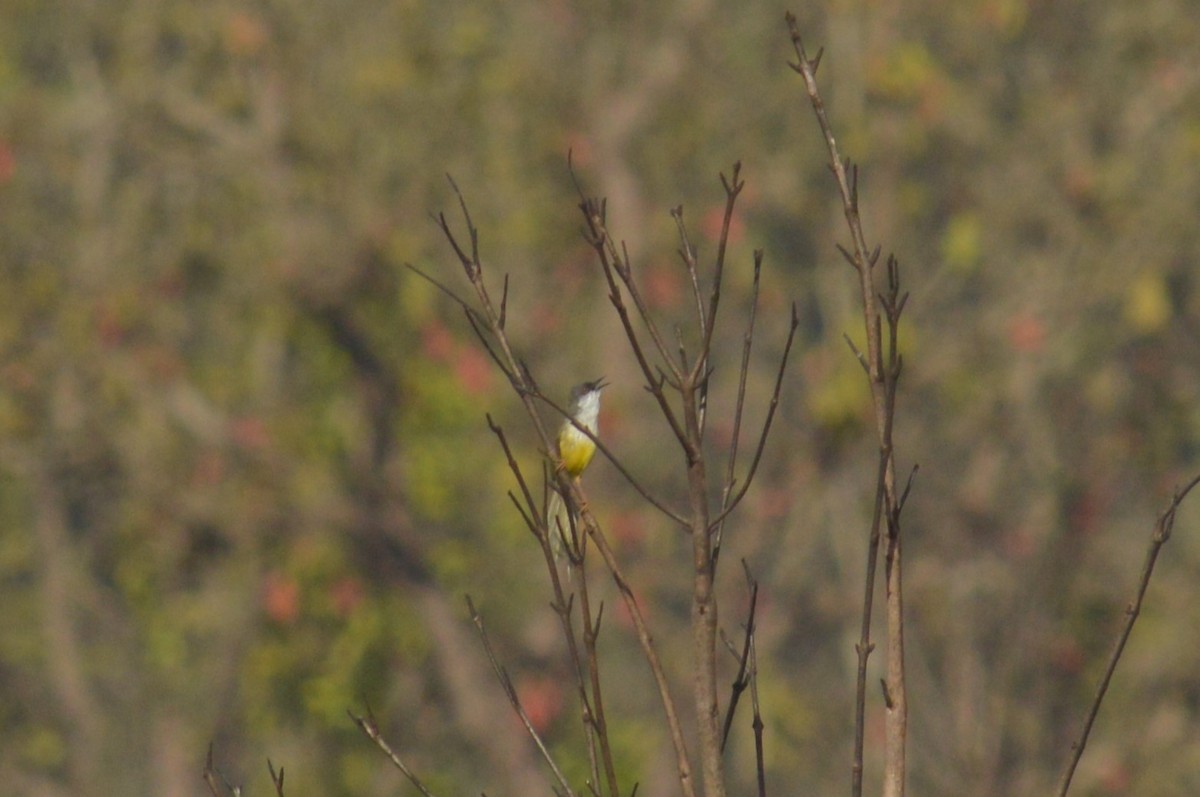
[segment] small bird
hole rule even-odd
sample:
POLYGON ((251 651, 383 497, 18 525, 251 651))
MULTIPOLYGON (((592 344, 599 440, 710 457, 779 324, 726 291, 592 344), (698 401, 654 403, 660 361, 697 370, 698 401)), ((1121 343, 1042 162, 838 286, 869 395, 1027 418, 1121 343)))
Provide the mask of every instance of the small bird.
MULTIPOLYGON (((557 436, 558 452, 566 472, 572 480, 577 480, 593 459, 596 449, 596 443, 569 421, 565 420, 557 436)), ((601 394, 607 384, 603 377, 595 380, 577 385, 571 391, 570 417, 580 426, 586 429, 594 435, 598 434, 598 422, 601 394)), ((551 546, 556 558, 561 558, 564 547, 564 538, 571 533, 570 520, 566 511, 566 504, 556 485, 552 485, 552 491, 547 515, 551 546)))

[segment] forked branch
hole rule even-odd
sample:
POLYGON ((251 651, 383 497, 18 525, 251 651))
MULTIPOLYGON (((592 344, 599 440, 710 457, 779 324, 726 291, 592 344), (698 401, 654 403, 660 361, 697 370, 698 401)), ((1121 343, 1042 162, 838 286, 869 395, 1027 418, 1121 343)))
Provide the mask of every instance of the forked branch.
MULTIPOLYGON (((461 307, 479 339, 510 382, 526 410, 565 501, 578 511, 571 519, 573 546, 572 561, 580 566, 587 540, 593 541, 619 589, 622 598, 634 621, 639 641, 657 685, 678 763, 679 777, 684 797, 695 797, 690 764, 682 727, 650 632, 640 607, 624 578, 600 526, 589 508, 578 479, 567 479, 554 435, 541 417, 537 403, 546 401, 528 369, 516 355, 504 327, 507 299, 507 279, 499 308, 489 293, 479 252, 479 236, 462 194, 451 179, 451 185, 458 198, 470 245, 461 244, 443 213, 434 218, 453 249, 476 295, 476 303, 469 303, 435 279, 417 271, 461 307)), ((602 738, 604 727, 594 644, 588 644, 582 656, 576 645, 571 622, 571 602, 566 598, 548 542, 552 533, 544 507, 538 506, 502 436, 496 429, 521 488, 521 500, 513 496, 514 505, 541 543, 555 594, 555 610, 560 614, 580 688, 586 734, 597 732, 602 738)), ((598 741, 610 794, 615 797, 617 787, 606 738, 598 741)), ((595 230, 597 250, 605 258, 618 256, 606 232, 595 230)), ((619 299, 620 292, 612 281, 612 269, 628 274, 628 259, 605 261, 612 291, 619 299)), ((595 625, 585 610, 585 642, 594 643, 595 625)), ((602 204, 591 208, 602 221, 602 204)), ((594 748, 588 747, 596 773, 594 748)), ((606 447, 601 446, 607 457, 616 461, 606 447)), ((622 467, 618 469, 635 482, 622 467)))

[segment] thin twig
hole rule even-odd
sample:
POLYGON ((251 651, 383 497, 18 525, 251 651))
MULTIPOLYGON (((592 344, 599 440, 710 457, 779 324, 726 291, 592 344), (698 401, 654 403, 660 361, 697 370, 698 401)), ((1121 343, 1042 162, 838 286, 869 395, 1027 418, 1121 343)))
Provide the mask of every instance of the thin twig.
POLYGON ((693 292, 693 296, 697 306, 697 322, 704 338, 706 331, 706 324, 705 307, 700 288, 695 251, 692 246, 683 219, 683 206, 681 205, 671 210, 671 215, 675 220, 681 244, 679 253, 687 271, 693 292))
MULTIPOLYGON (((620 290, 613 275, 624 285, 661 359, 678 379, 682 376, 669 354, 660 332, 641 295, 633 276, 629 255, 623 244, 620 253, 608 230, 603 203, 598 203, 594 200, 581 197, 580 208, 584 214, 588 230, 586 240, 596 251, 610 290, 609 298, 622 314, 623 323, 628 321, 628 315, 624 308, 620 290)), ((628 323, 626 327, 627 337, 641 345, 632 325, 628 323)))
POLYGON ((466 600, 470 616, 479 634, 483 648, 495 674, 510 703, 542 757, 550 768, 564 793, 568 797, 575 797, 574 791, 530 720, 521 703, 511 679, 506 670, 499 662, 492 647, 483 621, 470 596, 466 595, 466 600))
POLYGON ((765 730, 760 708, 757 675, 757 660, 755 639, 751 636, 750 643, 750 657, 751 663, 749 677, 750 677, 752 710, 753 715, 752 726, 754 731, 757 784, 757 797, 766 797, 765 763, 763 735, 765 730))
MULTIPOLYGON (((707 317, 707 328, 702 328, 704 337, 701 349, 706 354, 711 351, 712 336, 715 329, 728 242, 732 219, 737 199, 746 184, 739 177, 742 163, 738 161, 733 166, 731 179, 727 179, 723 173, 720 178, 726 193, 726 201, 721 231, 718 241, 718 250, 714 265, 707 317)), ((692 375, 693 381, 697 380, 703 372, 707 358, 703 364, 698 362, 692 375)))
POLYGON ((799 324, 799 319, 796 307, 793 302, 789 330, 776 374, 776 380, 754 455, 746 475, 737 491, 715 518, 710 525, 710 529, 722 522, 737 506, 747 493, 752 483, 763 454, 782 391, 782 384, 790 353, 799 324))
POLYGON ((372 740, 391 761, 394 765, 424 797, 434 797, 434 795, 393 750, 380 733, 376 722, 369 710, 366 717, 356 715, 347 710, 348 715, 368 738, 372 740))
POLYGON ((600 454, 616 468, 618 472, 645 500, 674 522, 683 526, 687 526, 687 521, 677 512, 667 506, 650 492, 624 465, 621 461, 596 434, 574 419, 566 409, 539 391, 534 396, 593 442, 600 454))
MULTIPOLYGON (((592 199, 581 199, 580 208, 588 228, 587 241, 595 251, 609 290, 609 299, 617 313, 636 360, 649 388, 674 435, 683 447, 688 450, 687 436, 662 389, 663 380, 655 375, 662 372, 662 366, 653 368, 642 346, 616 280, 620 275, 619 264, 610 259, 612 249, 604 219, 603 203, 592 199)), ((680 383, 682 375, 669 356, 654 327, 651 333, 664 364, 676 384, 680 383)))
POLYGON ((586 501, 582 501, 581 519, 588 534, 593 540, 609 571, 634 624, 637 639, 649 666, 659 693, 673 746, 676 753, 677 774, 684 797, 696 797, 692 771, 682 727, 653 638, 640 606, 618 563, 612 550, 587 506, 586 501))
MULTIPOLYGON (((572 599, 565 596, 549 535, 563 531, 547 527, 549 523, 558 521, 548 517, 545 501, 535 504, 530 490, 501 430, 488 415, 489 425, 499 438, 511 471, 521 487, 526 503, 531 505, 529 512, 510 491, 509 496, 530 531, 539 541, 555 598, 552 607, 560 621, 579 696, 585 740, 592 775, 592 789, 599 780, 599 759, 604 758, 606 772, 615 773, 599 689, 598 662, 595 658, 594 645, 585 652, 588 664, 584 667, 573 625, 572 599), (594 696, 589 691, 589 683, 594 685, 594 696)), ((579 575, 581 591, 585 598, 587 584, 584 554, 576 527, 574 510, 568 512, 572 544, 565 546, 579 575)), ((585 629, 592 627, 586 603, 582 610, 585 629)), ((573 502, 569 491, 564 494, 564 501, 573 502)), ((544 471, 544 480, 549 484, 549 473, 544 471)), ((608 782, 616 783, 614 773, 608 782)), ((549 492, 548 486, 543 495, 549 492)))
POLYGON ((486 413, 485 417, 490 430, 495 434, 505 455, 510 471, 516 479, 520 488, 527 507, 531 515, 536 515, 538 511, 538 503, 535 499, 512 452, 502 428, 495 423, 490 413, 486 413))
MULTIPOLYGON (((591 689, 590 700, 584 705, 588 713, 585 720, 591 723, 595 735, 599 742, 604 774, 610 797, 619 797, 619 787, 609 738, 602 694, 598 650, 597 646, 603 614, 603 603, 593 620, 586 572, 581 561, 579 580, 580 609, 585 652, 588 666, 588 681, 591 689)), ((592 782, 598 784, 600 779, 594 756, 592 760, 592 782)), ((583 534, 582 545, 586 545, 587 537, 583 534)))
POLYGON ((1090 733, 1130 634, 1140 614, 1142 604, 1161 548, 1171 536, 1178 507, 1191 490, 1200 483, 1200 474, 1175 492, 1172 501, 1159 517, 1153 531, 1134 596, 1125 611, 1125 620, 1118 634, 1096 693, 1084 721, 1078 740, 1072 744, 1072 751, 1055 794, 1059 797, 1065 797, 1070 787, 1075 770, 1087 744, 1090 733))
MULTIPOLYGON (((431 284, 455 303, 469 315, 478 316, 478 312, 446 285, 411 263, 406 262, 403 266, 431 284)), ((486 323, 480 316, 480 321, 486 323)))
MULTIPOLYGON (((887 266, 888 291, 879 298, 886 314, 888 330, 887 365, 882 370, 884 382, 873 389, 875 394, 883 393, 882 424, 879 428, 880 460, 885 463, 883 482, 887 515, 887 545, 885 550, 887 639, 887 692, 889 699, 885 706, 885 748, 883 797, 903 797, 906 789, 907 693, 905 670, 903 600, 901 513, 902 501, 896 492, 893 435, 897 387, 904 363, 898 349, 898 327, 907 295, 901 295, 898 263, 893 256, 889 256, 887 266)), ((880 330, 880 320, 876 315, 875 329, 880 330)))
POLYGON ((732 179, 719 175, 726 194, 724 214, 712 276, 707 311, 700 296, 698 276, 696 272, 696 259, 687 239, 680 209, 676 217, 684 247, 685 259, 698 305, 698 320, 700 343, 700 355, 693 366, 689 367, 680 342, 680 364, 682 369, 688 373, 688 381, 697 387, 697 426, 699 439, 703 439, 707 412, 709 360, 712 349, 712 336, 715 329, 732 220, 737 198, 746 183, 739 179, 741 165, 740 161, 733 164, 732 179))
MULTIPOLYGON (((722 489, 721 513, 728 509, 730 500, 735 483, 735 469, 739 446, 749 368, 750 356, 752 348, 760 289, 761 268, 763 260, 763 250, 759 249, 754 251, 754 260, 752 290, 746 329, 743 335, 743 347, 740 365, 730 449, 727 459, 725 480, 722 489)), ((714 560, 719 559, 722 543, 725 516, 721 514, 715 526, 713 553, 714 560)))
POLYGON ((491 360, 496 364, 509 380, 509 381, 515 385, 514 375, 508 369, 508 364, 503 360, 501 356, 492 346, 476 313, 470 312, 465 313, 470 326, 491 360))
POLYGON ((745 629, 745 633, 742 653, 739 657, 739 663, 738 672, 731 687, 731 695, 722 731, 721 750, 725 749, 732 724, 741 695, 749 684, 748 671, 751 647, 755 629, 755 619, 758 590, 758 582, 751 576, 747 563, 743 560, 743 566, 747 582, 750 587, 750 602, 745 629))
POLYGON ((284 790, 284 768, 281 766, 277 772, 269 758, 267 763, 270 776, 276 793, 276 797, 285 797, 284 790))

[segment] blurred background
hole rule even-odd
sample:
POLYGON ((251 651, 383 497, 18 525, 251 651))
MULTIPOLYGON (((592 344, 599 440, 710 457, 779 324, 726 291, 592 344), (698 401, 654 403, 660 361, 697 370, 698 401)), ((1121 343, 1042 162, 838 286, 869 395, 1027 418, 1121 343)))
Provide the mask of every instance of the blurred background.
MULTIPOLYGON (((664 327, 693 320, 670 207, 679 205, 705 264, 713 258, 724 197, 718 177, 740 159, 747 185, 734 220, 709 423, 713 474, 723 472, 754 247, 766 249, 747 424, 761 423, 793 301, 802 319, 775 428, 756 486, 726 532, 722 627, 736 639, 747 601, 739 558, 762 580, 758 649, 769 789, 837 794, 850 782, 854 665, 876 446, 865 380, 842 335, 862 340, 853 275, 833 246, 847 240, 816 124, 795 73, 781 5, 704 0, 658 3, 148 0, 5 0, 0 38, 0 779, 12 795, 198 795, 208 743, 222 772, 254 794, 269 793, 266 758, 287 769, 288 794, 383 795, 409 788, 345 715, 371 708, 392 743, 439 794, 546 794, 550 787, 489 672, 462 600, 471 593, 530 713, 578 786, 585 774, 574 698, 539 553, 505 497, 514 484, 483 415, 503 424, 529 475, 541 467, 527 419, 456 308, 403 264, 467 289, 430 213, 460 217, 445 175, 456 178, 480 230, 486 278, 495 292, 509 275, 509 334, 546 390, 565 399, 571 383, 607 376, 602 432, 612 449, 668 502, 682 499, 681 461, 638 380, 584 240, 566 153, 587 193, 608 198, 609 216, 664 327)), ((796 6, 844 153, 858 163, 867 238, 900 258, 909 299, 897 433, 899 471, 921 465, 906 515, 912 789, 926 795, 1013 795, 1049 790, 1066 756, 1131 592, 1156 515, 1200 462, 1200 230, 1200 29, 1186 0, 1068 4, 1039 0, 833 1, 796 6)), ((1076 781, 1079 794, 1200 794, 1200 507, 1185 504, 1076 781)), ((644 603, 685 706, 689 651, 686 555, 681 537, 599 460, 586 475, 588 493, 644 603)), ((650 797, 677 793, 649 673, 608 582, 596 579, 607 600, 603 638, 609 715, 625 789, 650 797)), ((753 788, 749 715, 736 725, 729 758, 734 789, 753 788)), ((879 770, 882 701, 871 691, 867 790, 879 770)))

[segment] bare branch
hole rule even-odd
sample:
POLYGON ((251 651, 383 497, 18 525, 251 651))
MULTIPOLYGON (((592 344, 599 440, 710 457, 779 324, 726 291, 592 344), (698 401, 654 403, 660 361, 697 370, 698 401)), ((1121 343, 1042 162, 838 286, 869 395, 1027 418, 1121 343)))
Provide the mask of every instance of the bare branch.
POLYGON ((486 655, 501 686, 525 728, 527 733, 533 741, 567 797, 576 797, 569 783, 533 725, 520 702, 519 697, 509 675, 496 657, 482 619, 469 594, 466 600, 471 619, 477 629, 486 655))
POLYGON ((533 396, 545 404, 566 421, 587 437, 597 446, 597 450, 612 464, 626 481, 649 503, 674 522, 683 526, 687 526, 687 521, 678 513, 668 507, 652 494, 624 465, 599 437, 572 418, 567 410, 539 391, 533 396))
POLYGON ((869 376, 870 374, 870 368, 864 355, 857 347, 849 336, 848 334, 843 333, 843 337, 855 357, 863 368, 865 373, 869 376))
MULTIPOLYGON (((490 430, 497 436, 507 461, 510 470, 517 482, 531 516, 538 514, 538 503, 535 499, 512 452, 502 428, 494 422, 489 412, 485 417, 490 430)), ((518 510, 522 509, 518 504, 518 510)))
POLYGON ((701 349, 704 354, 693 370, 691 377, 694 382, 707 366, 707 357, 711 349, 712 336, 715 329, 728 242, 732 219, 737 199, 745 185, 744 181, 739 179, 741 164, 739 160, 733 165, 732 176, 729 180, 722 173, 721 180, 726 193, 726 202, 712 279, 706 325, 701 327, 705 337, 701 349))
POLYGON ((500 303, 500 309, 497 323, 500 330, 504 330, 506 324, 507 310, 507 305, 509 286, 509 275, 506 273, 503 280, 502 293, 500 303))
MULTIPOLYGON (((600 631, 604 607, 602 602, 593 622, 587 579, 581 566, 580 573, 580 605, 584 644, 588 667, 588 681, 591 690, 590 701, 584 701, 585 723, 589 723, 600 748, 600 757, 604 766, 604 775, 610 797, 619 797, 619 789, 608 731, 602 694, 597 643, 600 631)), ((590 761, 592 768, 592 782, 598 785, 600 777, 594 753, 590 761)), ((596 794, 596 787, 592 785, 591 790, 596 794)))
POLYGON ((677 323, 673 328, 674 336, 675 334, 676 344, 680 367, 685 372, 689 371, 687 351, 682 329, 677 323))
POLYGON ((899 511, 901 504, 896 492, 892 433, 897 379, 902 368, 897 346, 898 323, 905 300, 899 298, 899 272, 894 258, 888 258, 888 297, 878 297, 874 288, 874 271, 881 249, 868 250, 859 213, 858 168, 840 155, 815 79, 816 60, 808 59, 795 16, 788 12, 786 19, 797 60, 791 67, 802 76, 808 97, 828 149, 830 167, 839 188, 845 221, 852 240, 851 252, 839 245, 838 249, 858 274, 867 347, 865 356, 851 345, 860 363, 864 365, 870 386, 879 445, 876 497, 869 542, 861 636, 857 646, 858 672, 856 688, 855 749, 852 770, 852 797, 862 797, 863 745, 867 658, 874 647, 870 640, 871 611, 881 523, 887 518, 888 534, 885 556, 887 581, 886 604, 888 624, 884 767, 883 797, 903 797, 905 792, 907 709, 904 661, 904 635, 899 511), (880 305, 884 306, 889 326, 888 366, 885 371, 882 348, 880 305))
POLYGON ((747 615, 743 648, 739 661, 738 671, 731 688, 731 695, 724 722, 721 740, 721 750, 724 751, 735 714, 741 695, 749 684, 748 670, 751 649, 755 628, 755 620, 758 590, 758 584, 751 574, 748 566, 743 559, 742 564, 750 591, 750 603, 747 615))
POLYGON ((835 243, 836 248, 850 266, 859 271, 860 266, 854 255, 845 249, 841 244, 835 243))
MULTIPOLYGON (((743 336, 742 358, 739 368, 738 384, 730 446, 722 494, 721 513, 728 509, 731 495, 736 481, 734 474, 739 445, 750 357, 756 320, 760 283, 761 268, 763 260, 763 250, 759 249, 754 252, 753 280, 749 313, 746 330, 743 336)), ((725 516, 719 516, 714 534, 713 557, 715 565, 720 555, 723 535, 725 516)))
MULTIPOLYGON (((478 242, 478 231, 472 220, 463 194, 451 176, 447 174, 447 179, 459 201, 461 213, 467 225, 471 243, 471 250, 470 263, 463 262, 467 269, 469 277, 473 283, 479 278, 482 268, 479 257, 478 242)), ((450 237, 448 227, 443 226, 443 230, 450 237)), ((458 251, 457 244, 455 247, 458 251)))
MULTIPOLYGON (((853 169, 853 177, 848 172, 847 165, 842 159, 815 80, 814 62, 808 60, 795 16, 788 12, 786 19, 794 48, 798 57, 798 63, 791 65, 803 78, 808 95, 829 152, 833 172, 841 194, 843 210, 852 239, 854 255, 849 258, 859 272, 864 304, 864 315, 869 323, 876 315, 874 292, 871 283, 871 269, 875 258, 870 255, 863 233, 857 202, 857 168, 853 169)), ((871 365, 872 382, 877 379, 878 350, 869 342, 868 360, 871 365)))
MULTIPOLYGON (((583 506, 581 517, 588 535, 594 542, 609 571, 633 622, 639 644, 650 668, 660 697, 676 757, 677 774, 684 797, 696 797, 692 771, 682 727, 661 661, 642 610, 613 553, 590 510, 586 506, 586 501, 580 501, 583 506)), ((579 490, 579 485, 575 484, 572 488, 579 490)))
MULTIPOLYGON (((609 299, 617 313, 631 348, 646 381, 675 437, 686 450, 691 450, 686 433, 661 388, 662 382, 653 375, 662 368, 652 367, 640 341, 614 276, 614 270, 623 282, 636 304, 640 304, 640 294, 636 293, 636 285, 630 277, 628 263, 623 266, 612 244, 604 221, 603 203, 581 197, 580 208, 584 215, 588 230, 586 238, 595 251, 609 290, 609 299)), ((671 373, 676 383, 681 383, 682 375, 669 356, 657 329, 644 314, 642 319, 649 324, 648 328, 664 365, 671 373)), ((639 313, 645 313, 644 307, 639 306, 639 313)))
POLYGON ((765 762, 763 737, 764 725, 760 709, 757 675, 757 660, 755 639, 751 636, 749 649, 750 655, 750 669, 749 673, 751 690, 752 711, 753 717, 752 724, 755 742, 755 758, 757 782, 757 797, 766 797, 765 762))
POLYGON ((642 345, 627 310, 617 280, 623 285, 632 300, 642 323, 648 332, 660 358, 677 377, 681 376, 671 357, 654 321, 632 277, 632 269, 628 253, 623 244, 619 253, 606 225, 603 202, 581 196, 580 209, 584 215, 587 231, 585 238, 595 251, 604 276, 609 287, 609 299, 617 311, 631 345, 634 349, 645 374, 650 373, 647 359, 642 349, 642 345))
POLYGON ((270 776, 276 793, 276 797, 285 797, 284 792, 284 768, 281 766, 277 772, 269 758, 267 763, 270 776))
POLYGON ((356 715, 349 711, 346 712, 364 734, 378 746, 392 763, 424 797, 434 797, 433 793, 424 784, 399 757, 380 733, 376 722, 369 709, 366 717, 356 715))
MULTIPOLYGON (((459 258, 476 293, 480 310, 470 317, 493 336, 497 361, 511 381, 533 424, 564 499, 574 504, 583 523, 586 538, 580 540, 580 560, 586 539, 593 540, 619 588, 637 628, 639 641, 656 680, 678 762, 678 771, 683 797, 695 797, 690 763, 677 712, 648 627, 599 526, 587 505, 579 480, 564 479, 565 467, 558 452, 555 439, 538 413, 537 400, 545 401, 524 364, 515 355, 503 329, 500 317, 482 278, 478 254, 478 233, 471 220, 462 195, 452 181, 471 239, 471 254, 467 255, 452 234, 444 217, 439 217, 439 225, 459 258)), ((624 279, 629 275, 629 264, 620 260, 603 227, 604 202, 585 201, 582 205, 613 301, 626 327, 648 382, 653 382, 650 366, 638 343, 613 275, 614 271, 624 279)), ((570 601, 565 597, 549 543, 551 530, 546 527, 545 512, 534 512, 533 517, 555 594, 554 608, 560 617, 579 684, 585 711, 592 712, 598 707, 590 705, 583 666, 570 621, 570 601)), ((394 763, 399 761, 379 737, 373 722, 355 720, 393 759, 394 763)), ((658 398, 668 418, 678 427, 659 384, 658 398)), ((611 461, 615 461, 606 447, 589 434, 611 461)), ((594 723, 584 722, 589 733, 594 723)), ((585 618, 586 627, 590 628, 590 618, 585 618)))
MULTIPOLYGON (((613 771, 611 749, 603 716, 603 710, 598 681, 598 663, 593 648, 586 648, 582 656, 573 624, 574 595, 565 597, 548 534, 564 534, 563 528, 547 529, 545 522, 559 523, 559 519, 549 520, 544 506, 535 533, 541 542, 546 565, 548 569, 555 598, 552 608, 558 616, 566 643, 580 703, 581 717, 592 777, 588 787, 590 792, 597 797, 596 785, 599 781, 599 758, 604 758, 606 772, 613 771), (596 686, 594 693, 589 692, 589 684, 594 678, 596 686)), ((574 505, 574 493, 569 489, 562 494, 562 499, 567 502, 571 541, 565 548, 579 574, 580 593, 583 597, 581 615, 585 638, 593 626, 587 601, 587 586, 585 552, 581 546, 587 538, 579 533, 575 517, 578 510, 574 505)), ((547 492, 549 488, 550 475, 546 473, 547 492)), ((614 775, 609 784, 616 783, 614 775)))
POLYGON ((706 326, 707 322, 703 300, 700 289, 699 278, 697 271, 697 258, 687 233, 686 227, 683 221, 683 206, 681 205, 671 210, 671 215, 675 220, 681 244, 679 252, 689 276, 697 309, 697 318, 701 331, 701 338, 706 337, 706 326))
POLYGON ((461 297, 450 288, 435 278, 420 269, 414 265, 406 262, 403 266, 430 283, 455 303, 470 317, 474 318, 486 326, 486 322, 473 307, 472 307, 461 297))
POLYGON ((509 380, 513 385, 517 384, 515 375, 509 371, 508 366, 500 356, 498 352, 493 348, 480 324, 476 314, 472 312, 467 312, 466 315, 468 321, 477 338, 489 356, 509 380))
POLYGON ((906 481, 905 487, 900 497, 896 509, 897 513, 901 511, 906 503, 915 477, 919 470, 919 464, 914 464, 906 481))
POLYGON ((709 526, 711 530, 734 510, 746 494, 753 480, 765 448, 774 416, 778 406, 782 388, 782 383, 791 349, 799 322, 796 306, 793 302, 789 330, 777 372, 776 379, 771 398, 755 452, 745 478, 737 492, 709 526))
POLYGON ((1200 474, 1190 480, 1184 487, 1177 489, 1170 503, 1157 520, 1146 555, 1139 580, 1133 597, 1125 611, 1125 620, 1120 629, 1109 657, 1106 667, 1086 716, 1078 740, 1072 744, 1072 752, 1064 770, 1056 793, 1057 797, 1065 797, 1070 787, 1075 770, 1086 746, 1091 730, 1134 625, 1139 617, 1144 597, 1149 585, 1160 550, 1170 537, 1173 530, 1176 512, 1182 501, 1200 481, 1200 474))

